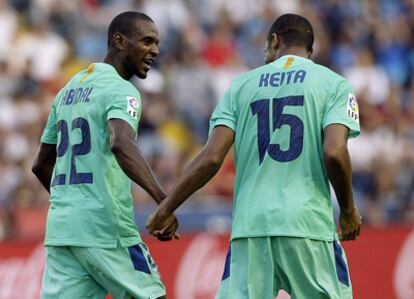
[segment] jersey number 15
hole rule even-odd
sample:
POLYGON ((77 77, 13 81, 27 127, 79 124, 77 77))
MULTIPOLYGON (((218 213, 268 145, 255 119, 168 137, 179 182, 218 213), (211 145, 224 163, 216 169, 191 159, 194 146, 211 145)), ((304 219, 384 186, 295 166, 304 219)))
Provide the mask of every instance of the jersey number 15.
POLYGON ((273 122, 272 127, 273 131, 279 129, 284 125, 290 126, 290 131, 289 146, 287 150, 282 150, 279 144, 271 144, 270 141, 271 134, 270 129, 270 99, 262 99, 251 103, 251 110, 253 115, 257 115, 258 145, 260 164, 263 162, 266 152, 268 153, 271 158, 279 162, 288 162, 294 160, 301 154, 303 147, 303 140, 304 128, 302 120, 298 116, 291 114, 283 113, 284 106, 303 106, 304 102, 304 96, 287 96, 289 97, 275 98, 273 100, 272 118, 273 122))

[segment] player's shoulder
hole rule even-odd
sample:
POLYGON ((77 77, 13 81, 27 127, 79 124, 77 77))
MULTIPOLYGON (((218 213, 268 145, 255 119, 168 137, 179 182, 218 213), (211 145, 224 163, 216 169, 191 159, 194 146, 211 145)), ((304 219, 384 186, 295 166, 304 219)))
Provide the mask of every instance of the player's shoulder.
POLYGON ((243 73, 237 76, 233 79, 231 83, 231 87, 236 88, 238 88, 245 85, 247 83, 251 82, 252 78, 253 80, 257 79, 257 75, 265 71, 268 65, 262 65, 251 70, 243 73))
POLYGON ((74 81, 77 74, 75 74, 72 78, 68 80, 64 86, 62 86, 55 96, 55 97, 52 103, 52 106, 56 106, 59 105, 60 102, 62 97, 64 94, 65 90, 70 89, 70 88, 74 81))
POLYGON ((110 93, 115 93, 113 94, 119 93, 123 94, 126 93, 130 93, 128 94, 139 96, 139 92, 135 85, 119 76, 118 77, 114 77, 111 82, 108 82, 108 89, 110 89, 110 93))
POLYGON ((122 78, 118 73, 113 66, 105 63, 97 63, 95 68, 97 73, 96 79, 97 81, 97 85, 103 86, 102 87, 107 94, 127 94, 138 97, 140 96, 138 91, 136 87, 129 81, 122 78))
POLYGON ((348 81, 342 76, 336 72, 329 68, 323 65, 314 62, 311 67, 318 75, 326 80, 331 82, 333 84, 337 84, 341 82, 343 83, 347 83, 348 81))

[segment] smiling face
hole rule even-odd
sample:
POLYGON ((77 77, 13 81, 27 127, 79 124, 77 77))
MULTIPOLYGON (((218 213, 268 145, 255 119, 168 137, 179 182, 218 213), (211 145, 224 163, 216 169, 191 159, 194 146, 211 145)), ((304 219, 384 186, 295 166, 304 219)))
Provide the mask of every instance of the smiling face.
POLYGON ((143 79, 147 78, 147 73, 150 69, 152 64, 159 53, 158 42, 159 44, 159 37, 157 28, 153 22, 142 20, 137 20, 135 23, 135 27, 126 39, 127 42, 126 53, 124 64, 129 73, 143 79))

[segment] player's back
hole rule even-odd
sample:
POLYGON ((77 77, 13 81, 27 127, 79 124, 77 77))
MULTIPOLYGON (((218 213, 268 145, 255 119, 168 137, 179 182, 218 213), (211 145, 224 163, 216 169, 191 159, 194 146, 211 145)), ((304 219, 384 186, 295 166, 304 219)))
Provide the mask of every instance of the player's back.
POLYGON ((326 68, 298 56, 288 55, 280 58, 274 62, 258 68, 236 79, 224 97, 228 97, 230 109, 237 119, 235 143, 236 174, 232 238, 241 237, 279 235, 303 237, 325 240, 332 240, 335 234, 328 180, 323 161, 323 130, 328 124, 341 123, 356 129, 351 134, 357 131, 357 122, 352 115, 348 116, 351 111, 346 107, 354 100, 350 86, 343 78, 326 68))
POLYGON ((75 75, 59 93, 53 104, 47 127, 42 137, 42 142, 54 141, 52 136, 56 136, 57 150, 57 157, 51 183, 51 203, 48 215, 46 238, 45 245, 66 245, 108 247, 116 247, 118 241, 124 245, 135 244, 140 240, 136 228, 130 190, 131 182, 120 168, 110 148, 108 127, 107 123, 110 118, 120 118, 128 122, 136 133, 140 108, 140 99, 137 90, 127 81, 123 80, 112 66, 102 63, 96 63, 75 75))

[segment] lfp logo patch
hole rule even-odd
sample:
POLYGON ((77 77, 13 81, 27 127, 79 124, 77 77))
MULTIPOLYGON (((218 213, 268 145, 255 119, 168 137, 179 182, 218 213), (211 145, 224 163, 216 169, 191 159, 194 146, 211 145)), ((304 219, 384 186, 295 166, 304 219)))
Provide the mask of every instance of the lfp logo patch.
POLYGON ((354 120, 358 122, 359 122, 359 111, 358 104, 356 98, 353 94, 349 93, 348 98, 347 111, 347 115, 354 120))
POLYGON ((127 111, 129 115, 134 118, 137 118, 137 116, 138 100, 136 98, 129 96, 127 96, 127 111))

